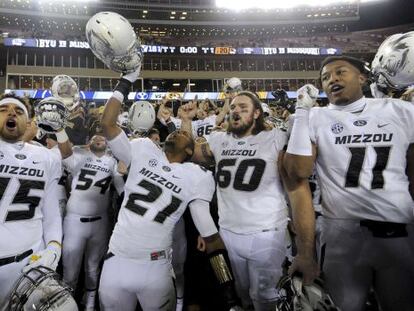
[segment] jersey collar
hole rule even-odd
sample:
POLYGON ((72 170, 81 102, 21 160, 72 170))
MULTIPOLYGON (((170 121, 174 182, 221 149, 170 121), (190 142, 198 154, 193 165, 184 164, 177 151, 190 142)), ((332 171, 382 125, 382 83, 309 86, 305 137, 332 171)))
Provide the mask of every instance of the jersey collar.
POLYGON ((12 143, 6 141, 0 138, 0 142, 4 144, 6 144, 17 150, 19 150, 23 149, 23 148, 25 144, 25 142, 23 141, 19 141, 12 143))
POLYGON ((366 103, 365 97, 361 97, 361 98, 354 102, 350 104, 346 105, 339 105, 331 104, 331 102, 328 106, 329 109, 337 110, 341 111, 354 113, 358 112, 362 112, 364 110, 366 103))

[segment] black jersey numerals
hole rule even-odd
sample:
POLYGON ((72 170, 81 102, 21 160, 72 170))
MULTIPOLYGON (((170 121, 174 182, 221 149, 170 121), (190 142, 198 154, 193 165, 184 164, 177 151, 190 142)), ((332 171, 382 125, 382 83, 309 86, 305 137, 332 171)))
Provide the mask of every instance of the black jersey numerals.
POLYGON ((205 135, 209 135, 211 132, 213 128, 213 125, 206 125, 202 126, 198 128, 197 129, 197 136, 200 137, 204 136, 205 135))
MULTIPOLYGON (((87 176, 94 176, 98 173, 96 171, 81 169, 80 174, 78 179, 78 183, 75 188, 75 189, 80 190, 86 190, 90 188, 93 182, 93 179, 87 176)), ((110 185, 112 179, 111 175, 107 177, 102 179, 94 183, 93 186, 101 188, 100 193, 101 194, 105 194, 110 185)))
MULTIPOLYGON (((27 204, 29 210, 8 210, 6 215, 5 222, 10 221, 25 220, 30 219, 34 217, 36 207, 38 206, 41 199, 41 197, 37 196, 29 195, 30 190, 34 189, 43 190, 45 185, 44 181, 37 181, 33 180, 19 179, 19 187, 15 194, 13 199, 10 205, 17 204, 27 204)), ((6 191, 11 178, 0 177, 0 205, 6 191)))
MULTIPOLYGON (((265 160, 259 159, 246 159, 241 161, 235 173, 233 187, 235 190, 246 191, 253 191, 257 189, 259 185, 265 170, 266 164, 265 160), (247 175, 251 176, 245 181, 247 175)), ((224 159, 219 162, 217 166, 216 179, 218 184, 220 188, 227 188, 230 184, 232 179, 232 175, 230 170, 226 170, 226 167, 231 167, 236 165, 236 159, 224 159)))
MULTIPOLYGON (((162 194, 163 189, 160 187, 146 180, 142 180, 138 185, 148 191, 146 194, 131 193, 125 206, 129 210, 141 216, 145 215, 149 208, 143 206, 139 204, 139 201, 144 202, 150 203, 154 203, 162 194)), ((172 196, 171 202, 165 207, 155 215, 153 221, 163 224, 168 216, 172 215, 179 207, 182 202, 178 197, 172 196)))
MULTIPOLYGON (((359 187, 359 183, 360 175, 365 157, 366 151, 366 147, 348 147, 351 154, 351 159, 347 171, 345 183, 345 187, 354 188, 359 187)), ((377 155, 376 163, 372 170, 372 174, 371 189, 380 189, 384 188, 384 181, 383 172, 387 165, 391 148, 390 146, 382 146, 378 147, 373 147, 377 155)))

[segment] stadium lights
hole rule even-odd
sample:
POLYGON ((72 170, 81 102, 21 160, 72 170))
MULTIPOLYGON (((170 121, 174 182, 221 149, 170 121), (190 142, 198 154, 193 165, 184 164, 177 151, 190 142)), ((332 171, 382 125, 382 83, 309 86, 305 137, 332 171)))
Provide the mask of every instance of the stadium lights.
POLYGON ((349 4, 371 2, 381 0, 288 0, 290 1, 282 0, 258 0, 254 1, 246 0, 216 0, 216 7, 223 8, 235 10, 240 10, 253 8, 272 9, 277 9, 290 8, 300 6, 325 6, 339 4, 349 4))
POLYGON ((57 2, 65 4, 66 3, 80 3, 80 4, 84 3, 95 2, 99 2, 99 0, 40 0, 37 2, 41 5, 44 4, 48 4, 57 3, 57 2))

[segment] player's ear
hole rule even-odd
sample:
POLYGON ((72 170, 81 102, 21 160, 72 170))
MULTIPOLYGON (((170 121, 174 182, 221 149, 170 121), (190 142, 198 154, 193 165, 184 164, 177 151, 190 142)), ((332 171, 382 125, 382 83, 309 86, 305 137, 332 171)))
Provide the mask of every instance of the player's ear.
POLYGON ((261 112, 260 109, 255 109, 254 115, 253 115, 255 120, 257 120, 259 117, 261 112))
POLYGON ((360 85, 364 85, 366 83, 367 79, 366 75, 364 74, 359 74, 359 79, 360 85))
POLYGON ((191 157, 193 154, 193 149, 191 147, 187 146, 185 149, 185 151, 188 157, 191 157))

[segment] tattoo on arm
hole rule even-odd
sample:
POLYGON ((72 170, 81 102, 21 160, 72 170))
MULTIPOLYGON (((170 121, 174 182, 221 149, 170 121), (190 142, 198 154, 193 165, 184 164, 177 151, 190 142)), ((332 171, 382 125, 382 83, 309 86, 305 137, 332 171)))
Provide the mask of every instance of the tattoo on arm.
POLYGON ((202 144, 201 147, 202 154, 205 159, 207 163, 211 163, 213 161, 212 158, 211 153, 210 155, 207 149, 207 144, 202 144))

